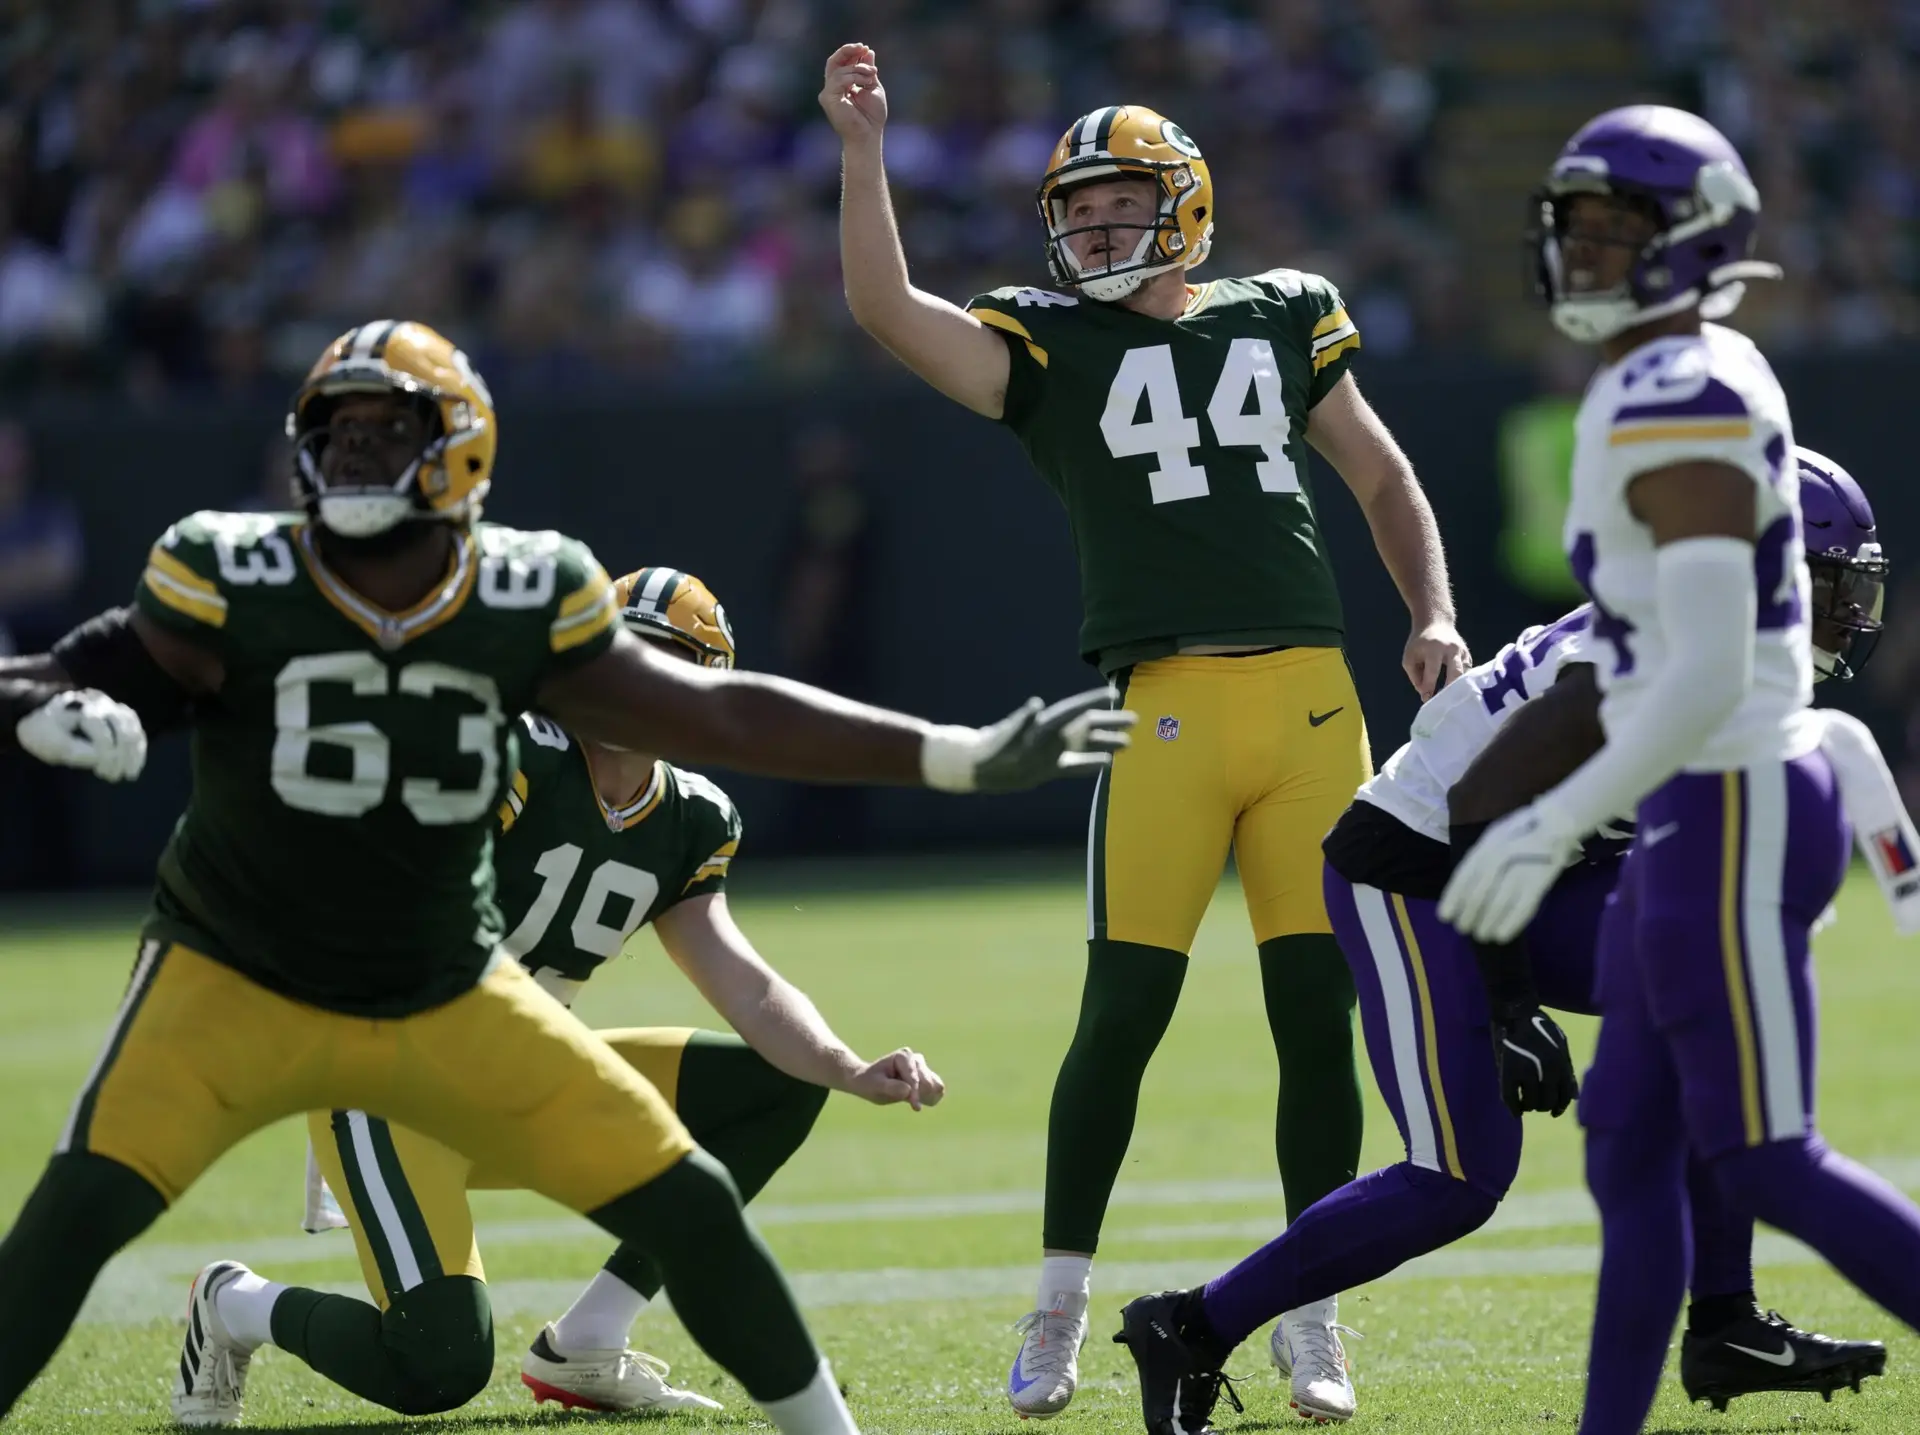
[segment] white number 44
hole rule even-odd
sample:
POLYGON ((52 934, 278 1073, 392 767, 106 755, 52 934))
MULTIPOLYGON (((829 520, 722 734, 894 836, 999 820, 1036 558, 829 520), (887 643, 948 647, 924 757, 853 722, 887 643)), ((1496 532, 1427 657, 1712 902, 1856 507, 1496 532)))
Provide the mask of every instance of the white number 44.
MULTIPOLYGON (((1154 504, 1207 496, 1210 490, 1204 467, 1189 460, 1189 450, 1200 447, 1198 420, 1184 415, 1170 345, 1133 348, 1125 354, 1110 390, 1099 427, 1114 457, 1154 456, 1158 466, 1148 475, 1154 504), (1143 394, 1147 405, 1147 419, 1136 421, 1143 394)), ((1264 456, 1255 466, 1261 490, 1276 493, 1301 493, 1299 475, 1285 448, 1291 433, 1279 374, 1269 341, 1244 337, 1233 340, 1206 412, 1218 445, 1260 447, 1264 456), (1254 413, 1245 412, 1249 388, 1254 398, 1254 413)))

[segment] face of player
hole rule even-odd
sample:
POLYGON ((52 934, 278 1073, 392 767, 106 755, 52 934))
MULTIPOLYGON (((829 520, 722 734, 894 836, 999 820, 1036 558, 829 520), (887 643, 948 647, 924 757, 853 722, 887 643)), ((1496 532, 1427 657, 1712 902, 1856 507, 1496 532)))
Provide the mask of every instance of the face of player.
POLYGON ((328 484, 346 488, 391 486, 420 455, 428 440, 426 421, 418 404, 399 394, 391 395, 353 395, 342 398, 332 412, 327 431, 327 440, 318 462, 328 484))
POLYGON ((1066 196, 1064 230, 1082 232, 1068 234, 1065 242, 1084 269, 1093 270, 1130 259, 1138 244, 1141 232, 1155 227, 1160 190, 1151 180, 1127 178, 1087 183, 1073 188, 1066 196))
POLYGON ((1628 199, 1610 195, 1576 195, 1568 201, 1559 239, 1567 289, 1571 293, 1607 292, 1625 283, 1634 261, 1658 230, 1654 218, 1628 199))

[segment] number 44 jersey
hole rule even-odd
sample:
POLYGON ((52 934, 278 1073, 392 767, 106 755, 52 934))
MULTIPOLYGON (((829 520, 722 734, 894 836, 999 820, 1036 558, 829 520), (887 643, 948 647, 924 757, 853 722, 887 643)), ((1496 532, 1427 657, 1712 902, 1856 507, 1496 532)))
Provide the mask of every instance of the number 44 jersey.
POLYGON ((1218 280, 1195 289, 1183 316, 1170 321, 1052 291, 1006 288, 971 300, 970 313, 1005 336, 1012 360, 1004 416, 1038 471, 1067 507, 1082 575, 1082 653, 1107 673, 1199 643, 1340 646, 1344 619, 1306 481, 1308 413, 1344 375, 1360 339, 1333 285, 1317 276, 1279 268, 1254 278, 1218 280))
POLYGON ((214 654, 225 668, 222 689, 194 711, 192 797, 161 858, 148 938, 183 943, 292 998, 331 1010, 386 1017, 431 1008, 477 983, 504 934, 494 895, 492 831, 518 758, 514 721, 550 676, 598 656, 612 643, 618 612, 607 576, 583 545, 554 533, 526 533, 484 523, 458 533, 447 576, 411 610, 388 614, 349 589, 321 563, 312 529, 298 516, 201 513, 172 526, 153 548, 135 600, 141 614, 214 654))
POLYGON ((495 843, 501 906, 510 930, 503 944, 551 994, 570 1006, 581 984, 604 962, 618 955, 632 933, 681 901, 723 890, 741 835, 741 821, 726 794, 706 777, 657 761, 646 784, 617 806, 601 798, 589 750, 548 718, 533 712, 521 718, 520 765, 498 814, 502 833, 495 843))

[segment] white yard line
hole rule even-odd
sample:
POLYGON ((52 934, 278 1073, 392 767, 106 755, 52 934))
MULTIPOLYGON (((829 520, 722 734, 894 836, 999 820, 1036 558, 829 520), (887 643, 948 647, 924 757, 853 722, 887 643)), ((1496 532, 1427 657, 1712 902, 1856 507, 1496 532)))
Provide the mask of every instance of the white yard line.
MULTIPOLYGON (((275 1265, 352 1258, 344 1232, 320 1237, 239 1238, 217 1244, 141 1243, 115 1261, 97 1284, 80 1316, 83 1323, 127 1324, 180 1317, 185 1281, 206 1262, 224 1256, 247 1260, 272 1275, 275 1265)), ((1033 1263, 1006 1266, 799 1272, 791 1276, 798 1298, 808 1308, 990 1298, 1018 1302, 1032 1289, 1033 1263)), ((755 1207, 753 1216, 760 1226, 909 1222, 1039 1211, 1039 1193, 1008 1192, 755 1207)), ((1591 1274, 1598 1266, 1594 1242, 1504 1249, 1474 1241, 1413 1261, 1388 1278, 1482 1279, 1509 1276, 1591 1274)), ((1114 1207, 1199 1206, 1278 1200, 1277 1184, 1265 1179, 1196 1183, 1137 1184, 1116 1189, 1114 1207)), ((1586 1191, 1570 1188, 1512 1195, 1481 1234, 1570 1227, 1590 1230, 1595 1219, 1586 1191)), ((1186 1286, 1219 1274, 1226 1262, 1218 1257, 1164 1261, 1102 1260, 1097 1265, 1098 1289, 1113 1292, 1186 1286)), ((1276 1220, 1109 1227, 1109 1247, 1227 1240, 1252 1245, 1277 1233, 1281 1223, 1276 1220)), ((489 1284, 495 1310, 503 1317, 563 1310, 590 1273, 583 1267, 575 1280, 506 1280, 489 1284)), ((485 1248, 606 1238, 589 1223, 572 1217, 481 1226, 479 1243, 485 1248)), ((1762 1232, 1754 1245, 1757 1266, 1816 1264, 1818 1257, 1791 1238, 1762 1232)), ((1870 1163, 1882 1176, 1907 1189, 1920 1188, 1920 1157, 1886 1157, 1870 1163)), ((359 1282, 325 1282, 318 1288, 360 1295, 359 1282)))

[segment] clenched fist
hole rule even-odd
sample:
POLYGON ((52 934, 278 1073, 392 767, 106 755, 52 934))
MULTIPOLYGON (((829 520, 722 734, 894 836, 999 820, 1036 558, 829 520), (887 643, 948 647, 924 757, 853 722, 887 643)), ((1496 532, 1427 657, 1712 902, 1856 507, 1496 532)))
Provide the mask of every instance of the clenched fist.
POLYGON ((840 46, 827 60, 823 88, 818 100, 844 145, 878 142, 887 120, 887 97, 877 72, 875 52, 867 45, 856 42, 840 46))

